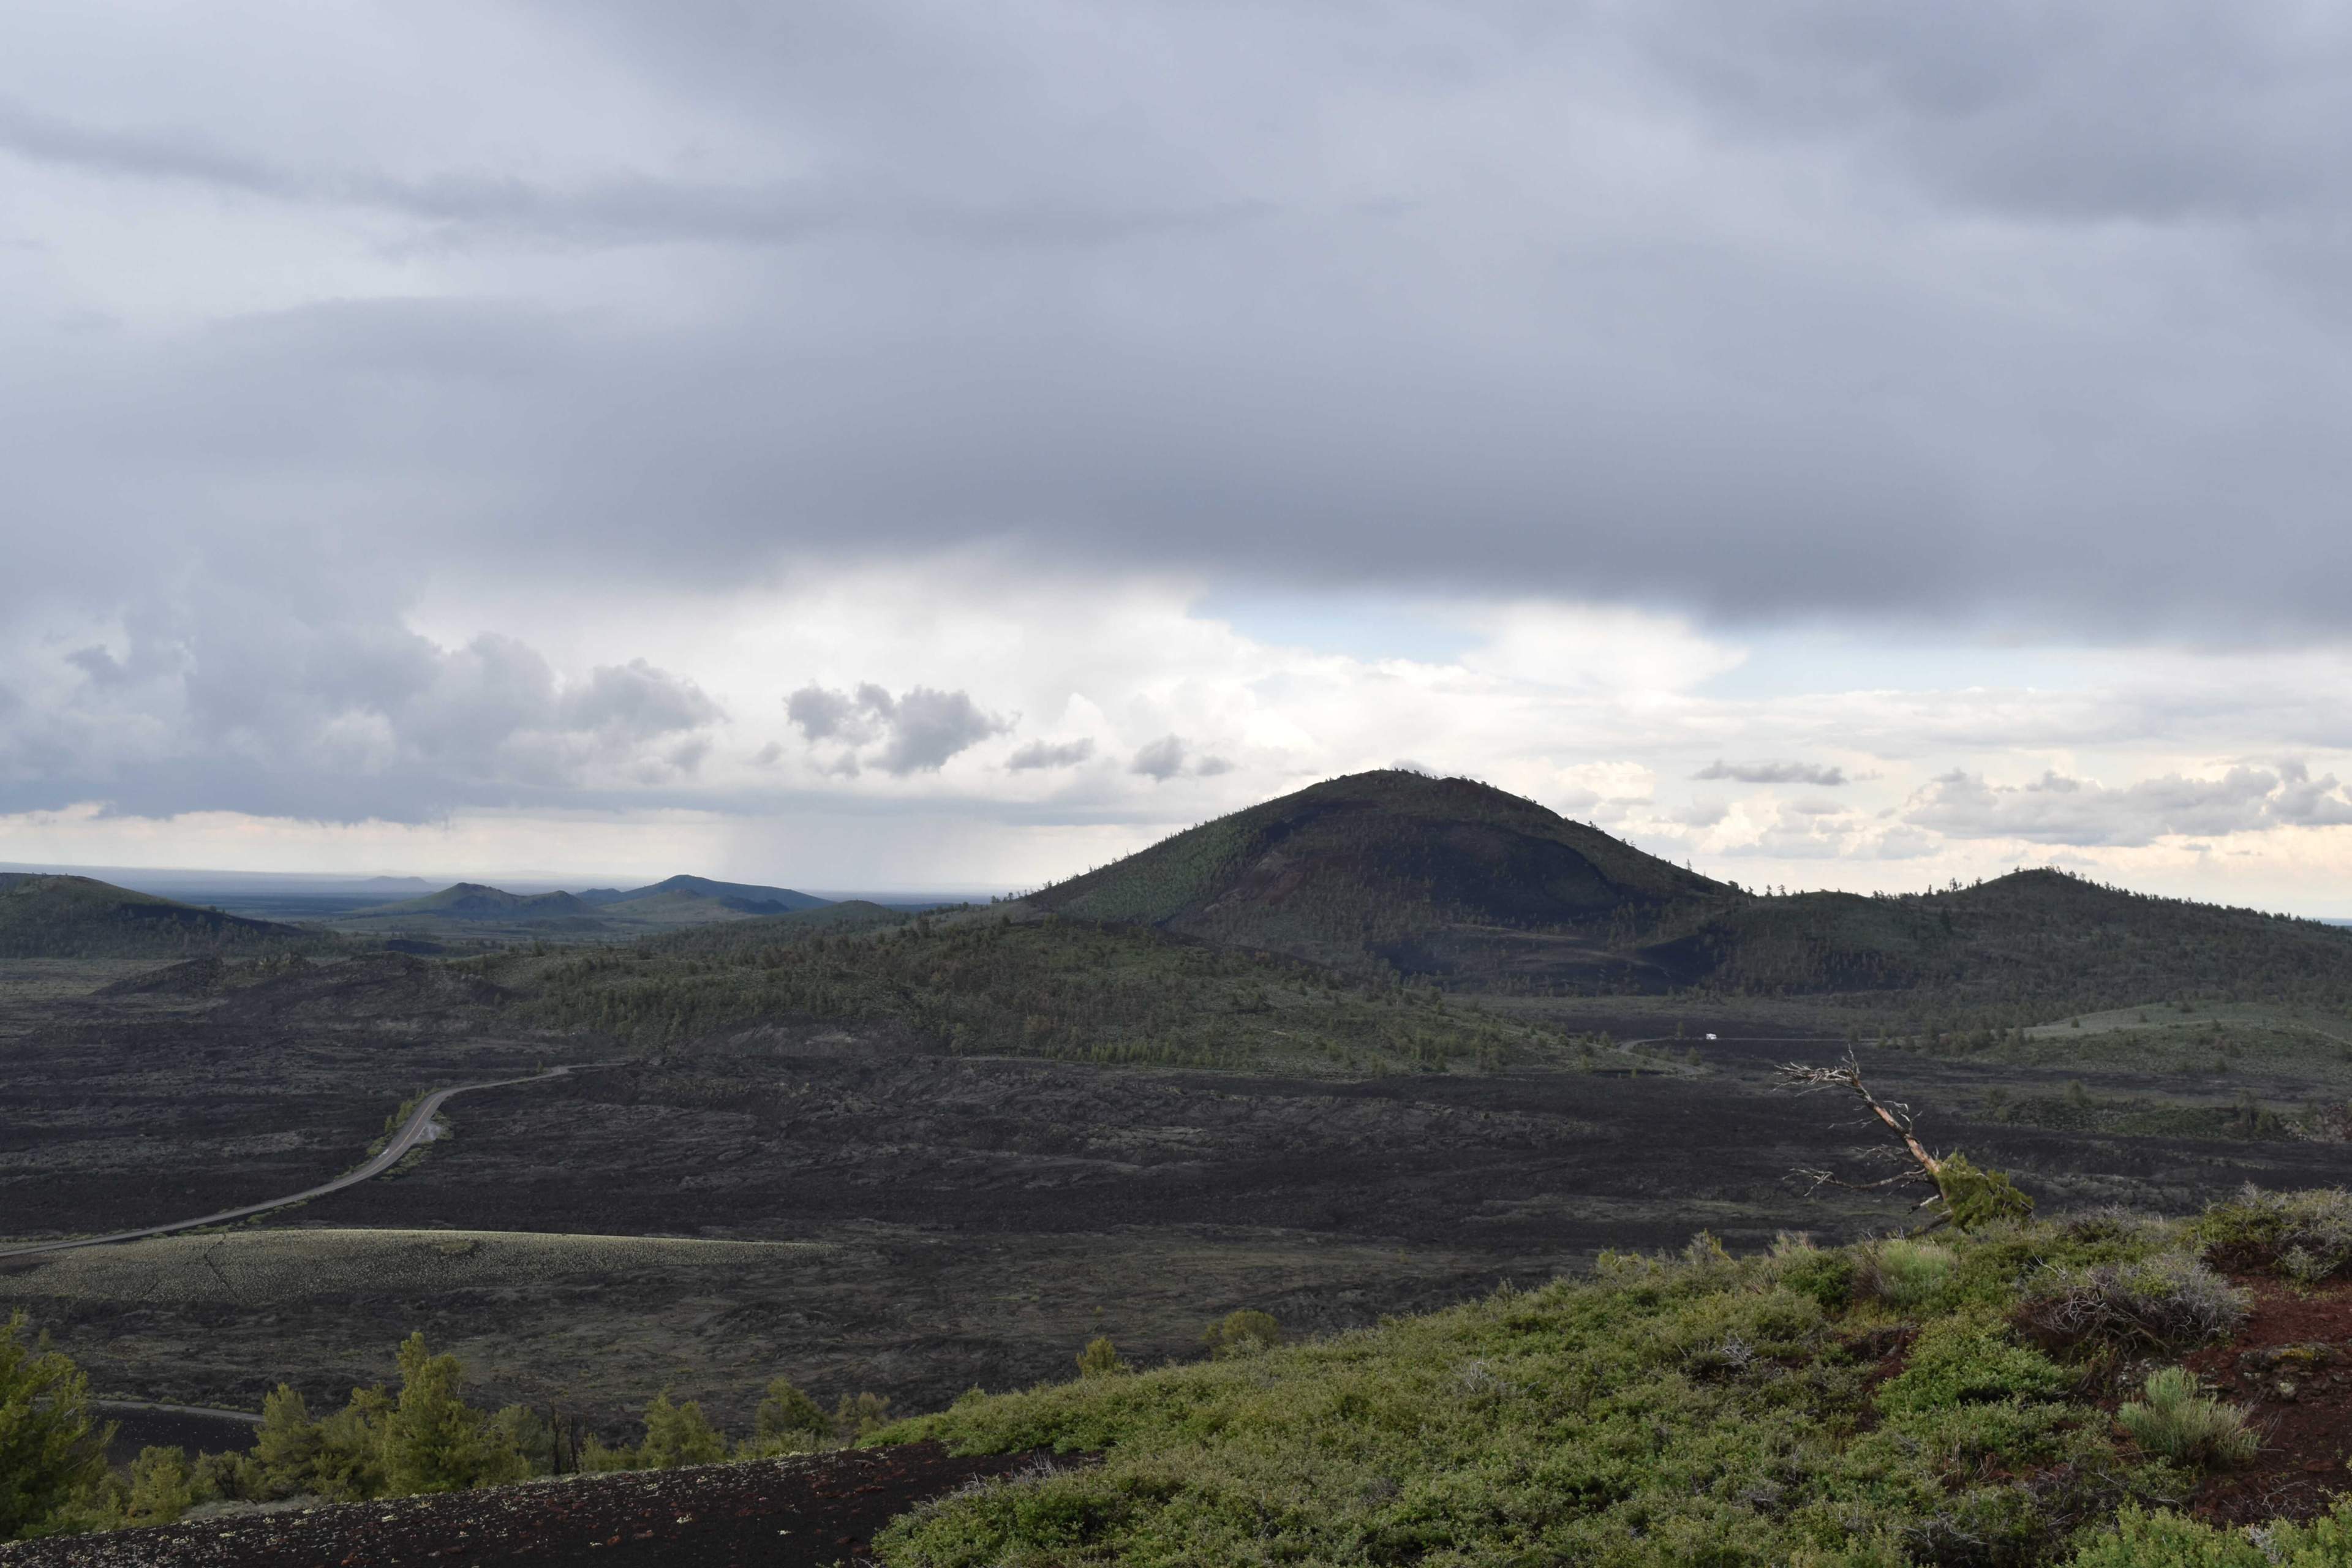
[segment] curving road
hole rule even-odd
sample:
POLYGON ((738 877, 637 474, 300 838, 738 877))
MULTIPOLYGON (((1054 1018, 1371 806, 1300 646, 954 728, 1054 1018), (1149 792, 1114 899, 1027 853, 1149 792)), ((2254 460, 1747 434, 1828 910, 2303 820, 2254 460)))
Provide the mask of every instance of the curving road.
MULTIPOLYGON (((460 1085, 436 1090, 425 1096, 381 1152, 358 1169, 329 1182, 294 1194, 194 1218, 100 1237, 64 1240, 0 1249, 0 1260, 146 1238, 255 1215, 341 1190, 383 1173, 428 1138, 432 1121, 448 1098, 468 1091, 552 1079, 577 1070, 574 1066, 560 1066, 545 1072, 524 1077, 460 1085)), ((614 1061, 578 1065, 592 1068, 622 1065, 614 1061)))

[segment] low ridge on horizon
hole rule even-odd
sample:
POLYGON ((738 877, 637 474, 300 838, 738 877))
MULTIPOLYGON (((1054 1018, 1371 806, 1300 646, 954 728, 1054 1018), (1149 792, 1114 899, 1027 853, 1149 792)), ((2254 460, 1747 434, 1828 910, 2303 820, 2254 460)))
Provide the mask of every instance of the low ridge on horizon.
MULTIPOLYGON (((1674 864, 1525 798, 1473 779, 1386 768, 1329 779, 1172 835, 1144 849, 1013 901, 1012 907, 1088 923, 1147 926, 1189 941, 1297 959, 1361 977, 1395 975, 1461 989, 1548 994, 1655 994, 1696 990, 1755 995, 1987 988, 1997 973, 2013 988, 2124 1003, 2187 981, 2219 984, 2231 971, 2326 989, 2352 984, 2352 932, 2317 921, 2135 893, 2042 868, 1925 894, 1758 893, 1674 864)), ((54 918, 35 917, 22 885, 43 879, 17 873, 10 951, 192 952, 199 947, 326 940, 384 930, 428 954, 437 942, 569 936, 604 940, 711 923, 743 924, 838 905, 793 889, 679 874, 640 888, 518 894, 476 880, 296 925, 251 921, 76 878, 58 880, 54 918)))

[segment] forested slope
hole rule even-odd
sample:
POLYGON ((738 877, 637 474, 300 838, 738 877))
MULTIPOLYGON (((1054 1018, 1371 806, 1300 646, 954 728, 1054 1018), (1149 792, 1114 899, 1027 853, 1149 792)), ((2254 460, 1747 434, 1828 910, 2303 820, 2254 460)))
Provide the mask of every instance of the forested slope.
POLYGON ((1026 901, 1076 919, 1150 925, 1223 945, 1284 953, 1353 972, 1448 975, 1469 981, 1532 973, 1576 977, 1596 988, 1656 989, 1664 978, 1626 944, 1673 911, 1709 908, 1738 898, 1736 891, 1521 798, 1478 783, 1391 770, 1338 778, 1181 833, 1116 864, 1045 889, 1026 901))
POLYGON ((240 917, 136 892, 83 876, 0 872, 0 958, 114 958, 192 956, 226 951, 257 951, 310 940, 298 928, 240 917))
POLYGON ((2305 920, 2129 892, 2051 869, 2030 870, 1931 895, 1872 898, 1830 892, 1743 900, 1695 920, 1689 931, 1644 948, 1644 955, 1705 990, 1730 994, 1909 994, 2019 1022, 2168 998, 2221 998, 2325 1005, 2352 1004, 2352 931, 2305 920))
POLYGON ((894 1030, 912 1043, 957 1054, 1034 1056, 1078 1060, 1241 1067, 1275 1064, 1363 1069, 1496 1063, 1559 1043, 1557 1033, 1506 1021, 1444 1000, 1430 988, 1358 981, 1290 959, 1217 948, 1132 926, 979 911, 948 919, 914 918, 846 903, 793 917, 738 922, 530 965, 529 978, 516 978, 519 959, 472 961, 483 974, 528 990, 523 1016, 544 1026, 596 1031, 630 1043, 664 1047, 754 1026, 828 1023, 894 1030))

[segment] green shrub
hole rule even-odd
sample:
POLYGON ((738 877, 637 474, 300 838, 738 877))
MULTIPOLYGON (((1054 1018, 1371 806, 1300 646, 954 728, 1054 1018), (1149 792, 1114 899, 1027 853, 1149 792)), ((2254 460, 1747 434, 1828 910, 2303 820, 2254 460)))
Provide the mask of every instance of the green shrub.
POLYGON ((191 1465, 191 1485, 199 1501, 221 1499, 258 1501, 264 1495, 264 1483, 260 1467, 249 1453, 200 1453, 191 1465))
POLYGON ((814 1399, 781 1374, 767 1384, 764 1396, 755 1412, 752 1444, 764 1454, 803 1451, 816 1448, 834 1436, 834 1422, 814 1399))
POLYGON ((2159 1239, 2171 1234, 2173 1227, 2162 1216, 2109 1203, 2074 1211, 2051 1221, 2053 1232, 2072 1242, 2089 1243, 2159 1239))
POLYGON ((1251 1354, 1276 1348, 1282 1342, 1282 1331, 1274 1316, 1260 1310, 1237 1310, 1206 1330, 1202 1339, 1213 1356, 1221 1358, 1251 1354))
POLYGON ((637 1451, 630 1447, 608 1447, 592 1434, 582 1447, 579 1458, 579 1468, 585 1473, 605 1473, 634 1470, 639 1468, 637 1451))
POLYGON ((1908 1368, 1868 1400, 1874 1369, 1844 1350, 1853 1338, 1799 1281, 1829 1285, 1835 1275, 1792 1241, 1771 1258, 1608 1258, 1592 1275, 1314 1342, 979 1399, 889 1429, 880 1440, 941 1439, 957 1451, 1100 1453, 1097 1465, 971 1490, 898 1521, 877 1545, 898 1568, 986 1568, 1003 1563, 1119 1563, 1124 1568, 1200 1568, 1237 1563, 1706 1564, 1712 1568, 2046 1563, 2079 1525, 2177 1480, 2177 1472, 2119 1454, 2097 1410, 2067 1400, 2072 1374, 2007 1335, 1996 1281, 2012 1281, 2046 1237, 1998 1227, 1953 1239, 1946 1319, 1920 1334, 1908 1368))
POLYGON ((2249 1184, 2235 1199, 2211 1205, 2196 1224, 2195 1231, 2210 1259, 2224 1268, 2267 1268, 2308 1285, 2345 1273, 2352 1265, 2352 1194, 2340 1188, 2283 1194, 2268 1192, 2249 1184))
POLYGON ((125 1516, 130 1524, 161 1524, 174 1521, 199 1500, 186 1453, 179 1447, 143 1447, 130 1467, 129 1490, 125 1516))
POLYGON ((1858 1294, 1876 1298, 1899 1310, 1917 1309, 1938 1296, 1951 1279, 1956 1258, 1949 1249, 1933 1243, 1892 1239, 1865 1253, 1854 1289, 1858 1294))
POLYGON ((2245 1426, 2245 1412, 2204 1394, 2195 1376, 2180 1367, 2158 1370, 2147 1378, 2144 1401, 2125 1404, 2117 1413, 2118 1423, 2143 1449, 2179 1464, 2202 1468, 2225 1468, 2249 1462, 2260 1449, 2260 1439, 2245 1426))
POLYGON ((1961 1405, 2054 1399, 2067 1392, 2073 1382, 2065 1371, 2032 1348, 2017 1343, 1999 1326, 1961 1320, 1947 1320, 1928 1326, 1913 1344, 1906 1370, 1882 1386, 1875 1399, 1881 1410, 1890 1414, 1927 1411, 1961 1405))
POLYGON ((1090 1378, 1111 1376, 1129 1372, 1133 1369, 1118 1352, 1112 1341, 1108 1336, 1099 1336, 1088 1342, 1076 1357, 1076 1364, 1082 1377, 1090 1378))
POLYGON ((2022 1221, 2030 1217, 2033 1205, 2032 1198, 2018 1189, 2010 1176, 1997 1170, 1974 1165, 1963 1155, 1955 1153, 1943 1161, 1935 1177, 1945 1212, 1958 1229, 1968 1231, 2000 1221, 2022 1221))
POLYGON ((2278 1521, 2238 1530, 2215 1528, 2166 1510, 2151 1513, 2133 1505, 2121 1511, 2116 1531, 2091 1542, 2066 1562, 2065 1568, 2339 1568, 2352 1561, 2352 1498, 2339 1498, 2329 1513, 2306 1522, 2278 1521))
POLYGON ((887 1397, 862 1392, 854 1396, 845 1394, 839 1400, 832 1419, 836 1438, 843 1443, 855 1443, 873 1435, 889 1424, 887 1397))
POLYGON ((1842 1311, 1853 1302, 1857 1284, 1857 1267, 1852 1253, 1845 1248, 1825 1249, 1814 1247, 1808 1238, 1785 1232, 1776 1238, 1772 1255, 1777 1279, 1784 1288, 1809 1298, 1826 1311, 1842 1311))
POLYGON ((2163 1352, 2183 1350, 2230 1335, 2245 1321, 2249 1297, 2189 1253, 2171 1252, 2134 1263, 2046 1268, 2030 1279, 2021 1289, 2020 1323, 2045 1346, 2068 1349, 2094 1345, 2163 1352))

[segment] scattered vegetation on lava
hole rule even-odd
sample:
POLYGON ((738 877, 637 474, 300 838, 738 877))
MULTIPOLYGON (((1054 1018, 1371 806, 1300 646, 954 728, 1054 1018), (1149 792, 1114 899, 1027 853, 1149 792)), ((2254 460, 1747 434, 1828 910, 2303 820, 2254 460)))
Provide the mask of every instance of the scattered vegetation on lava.
MULTIPOLYGON (((2185 1222, 2104 1209, 2052 1221, 1989 1220, 1926 1243, 1889 1239, 1830 1249, 1788 1236, 1767 1253, 1735 1258, 1704 1233, 1677 1256, 1606 1255, 1590 1276, 1297 1344, 1261 1313, 1234 1312, 1210 1329, 1205 1359, 1143 1370, 1099 1338, 1077 1355, 1076 1380, 993 1397, 973 1391, 942 1412, 890 1425, 881 1400, 845 1396, 831 1412, 788 1382, 772 1384, 749 1436, 731 1442, 691 1403, 653 1400, 637 1443, 610 1447, 527 1406, 479 1411, 463 1402, 462 1368, 414 1337, 402 1348, 400 1388, 358 1390, 345 1409, 317 1418, 290 1388, 273 1394, 252 1452, 199 1457, 150 1448, 121 1476, 90 1469, 92 1424, 59 1357, 0 1356, 0 1410, 26 1406, 26 1369, 58 1394, 47 1448, 72 1458, 27 1480, 19 1449, 6 1449, 0 1496, 44 1495, 48 1512, 16 1524, 23 1534, 165 1521, 207 1498, 370 1498, 494 1486, 532 1472, 668 1468, 864 1443, 942 1442, 960 1454, 1085 1453, 1099 1464, 1032 1470, 923 1503, 877 1539, 881 1559, 905 1568, 1050 1561, 1152 1564, 1592 1562, 1873 1568, 1927 1563, 2212 1568, 2341 1562, 2352 1542, 2352 1502, 2312 1488, 2296 1516, 2221 1529, 2199 1512, 2246 1467, 2312 1468, 2305 1451, 2270 1455, 2263 1422, 2212 1391, 2184 1360, 2303 1366, 2312 1347, 2250 1342, 2246 1289, 2216 1274, 2227 1263, 2262 1289, 2343 1294, 2345 1194, 2246 1194, 2185 1222)), ((2310 1425, 2340 1470, 2340 1428, 2310 1425)))
MULTIPOLYGON (((1093 1062, 1242 1068, 1274 1063, 1363 1069, 1493 1067, 1561 1045, 1559 1031, 1499 1018, 1423 987, 1355 980, 1293 960, 1211 947, 1141 928, 976 911, 954 918, 909 920, 878 929, 842 931, 808 923, 744 921, 536 965, 522 1016, 549 1028, 593 1031, 642 1045, 663 1046, 755 1025, 796 1021, 890 1025, 951 1054, 1029 1056, 1093 1062)), ((501 979, 515 961, 471 961, 501 979)))
POLYGON ((2173 1359, 2239 1331, 2245 1300, 2200 1258, 2200 1248, 2284 1260, 2306 1232, 2332 1248, 2344 1194, 2249 1195, 2185 1224, 2103 1211, 2057 1222, 1993 1222, 1930 1244, 1894 1241, 1822 1250, 1791 1237, 1767 1255, 1734 1258, 1703 1235, 1680 1258, 1606 1257, 1594 1274, 1324 1341, 974 1400, 885 1430, 883 1442, 940 1438, 960 1452, 1100 1452, 1101 1465, 969 1491, 916 1510, 877 1544, 900 1568, 966 1568, 1013 1561, 1187 1564, 1275 1561, 1367 1565, 1399 1562, 1874 1565, 1993 1563, 2157 1568, 2342 1563, 2352 1547, 2352 1500, 2247 1533, 2212 1527, 2189 1511, 2209 1478, 2252 1460, 2263 1440, 2242 1410, 2208 1395, 2173 1359))

